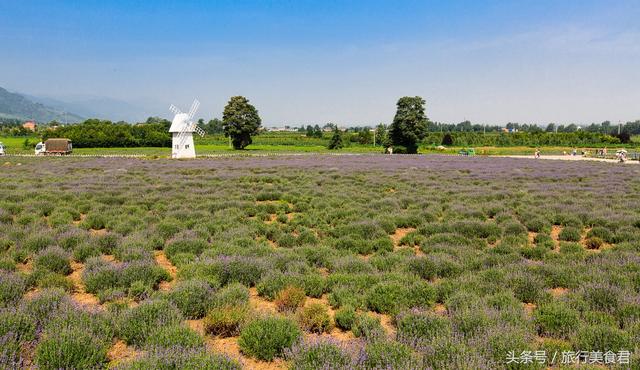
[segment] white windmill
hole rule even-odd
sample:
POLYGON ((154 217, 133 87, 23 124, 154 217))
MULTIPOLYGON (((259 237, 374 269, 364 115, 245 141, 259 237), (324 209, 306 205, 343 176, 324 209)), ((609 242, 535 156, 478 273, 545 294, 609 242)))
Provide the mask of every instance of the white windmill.
POLYGON ((172 135, 172 158, 196 158, 193 137, 193 133, 195 132, 201 136, 205 134, 204 130, 198 126, 193 121, 193 117, 199 106, 200 102, 196 99, 193 103, 188 113, 181 112, 178 108, 173 105, 169 108, 175 115, 169 130, 172 135))

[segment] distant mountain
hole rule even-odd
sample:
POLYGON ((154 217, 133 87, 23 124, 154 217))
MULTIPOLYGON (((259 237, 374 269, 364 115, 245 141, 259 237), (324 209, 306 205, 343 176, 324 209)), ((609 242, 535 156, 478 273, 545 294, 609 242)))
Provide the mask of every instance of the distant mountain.
POLYGON ((139 122, 144 120, 153 114, 139 104, 127 102, 107 97, 82 96, 60 97, 48 97, 24 95, 34 101, 61 110, 74 112, 84 117, 101 119, 113 121, 139 122))
POLYGON ((158 115, 158 112, 166 112, 168 115, 168 110, 164 103, 160 103, 156 101, 146 100, 124 101, 108 97, 75 95, 75 96, 56 97, 23 95, 34 101, 61 110, 74 112, 84 117, 91 118, 96 118, 114 121, 124 121, 132 123, 145 121, 148 117, 158 115))
POLYGON ((75 122, 82 121, 84 118, 78 114, 70 113, 63 109, 58 109, 32 100, 20 94, 12 93, 1 87, 0 88, 0 117, 21 119, 26 120, 34 120, 38 122, 49 122, 55 120, 62 122, 75 122))

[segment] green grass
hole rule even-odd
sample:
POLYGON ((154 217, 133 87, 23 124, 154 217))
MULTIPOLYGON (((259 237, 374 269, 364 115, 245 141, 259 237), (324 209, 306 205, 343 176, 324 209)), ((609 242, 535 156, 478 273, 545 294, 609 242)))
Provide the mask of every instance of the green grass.
MULTIPOLYGON (((384 148, 370 144, 349 143, 345 148, 338 150, 330 150, 325 147, 329 136, 321 138, 308 138, 304 134, 293 132, 273 132, 262 134, 254 137, 254 143, 250 145, 244 150, 235 150, 229 146, 228 139, 221 135, 213 135, 195 139, 197 154, 202 155, 210 155, 233 154, 247 155, 277 153, 277 154, 292 153, 384 153, 384 148)), ((77 155, 138 155, 167 157, 171 155, 171 149, 167 147, 127 147, 125 148, 75 148, 73 153, 77 155)), ((474 147, 477 155, 533 155, 536 150, 536 146, 492 147, 474 147)), ((34 154, 33 148, 24 148, 24 142, 26 138, 33 145, 41 140, 35 136, 28 137, 0 137, 0 142, 4 143, 7 154, 34 154)), ((428 146, 424 145, 419 148, 419 154, 442 154, 457 155, 462 147, 449 147, 444 150, 439 150, 433 145, 428 146)), ((574 147, 551 146, 553 147, 540 147, 542 155, 558 155, 564 152, 570 153, 574 147)), ((630 152, 638 151, 640 148, 626 146, 630 152)), ((611 146, 609 151, 612 155, 615 151, 615 147, 611 146)), ((596 149, 582 148, 577 149, 586 149, 594 154, 596 149)))

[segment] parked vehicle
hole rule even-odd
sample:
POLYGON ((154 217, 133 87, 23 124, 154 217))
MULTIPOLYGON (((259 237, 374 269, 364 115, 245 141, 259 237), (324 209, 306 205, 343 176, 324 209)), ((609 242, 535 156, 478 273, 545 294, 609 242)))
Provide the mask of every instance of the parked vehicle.
POLYGON ((458 153, 459 155, 466 156, 474 156, 476 155, 475 150, 474 148, 462 148, 458 153))
POLYGON ((0 142, 0 156, 5 155, 5 149, 4 144, 0 142))
POLYGON ((72 145, 71 140, 63 138, 54 138, 48 139, 44 142, 40 142, 36 145, 35 150, 35 155, 69 155, 72 151, 72 145))

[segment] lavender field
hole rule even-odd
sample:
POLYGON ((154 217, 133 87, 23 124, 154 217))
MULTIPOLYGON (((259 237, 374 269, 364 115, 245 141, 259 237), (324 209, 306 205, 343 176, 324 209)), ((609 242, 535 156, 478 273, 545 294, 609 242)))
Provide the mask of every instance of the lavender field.
POLYGON ((573 367, 584 364, 640 369, 640 167, 594 162, 444 156, 308 155, 190 160, 94 158, 11 158, 0 169, 0 368, 235 369, 479 369, 573 367))

